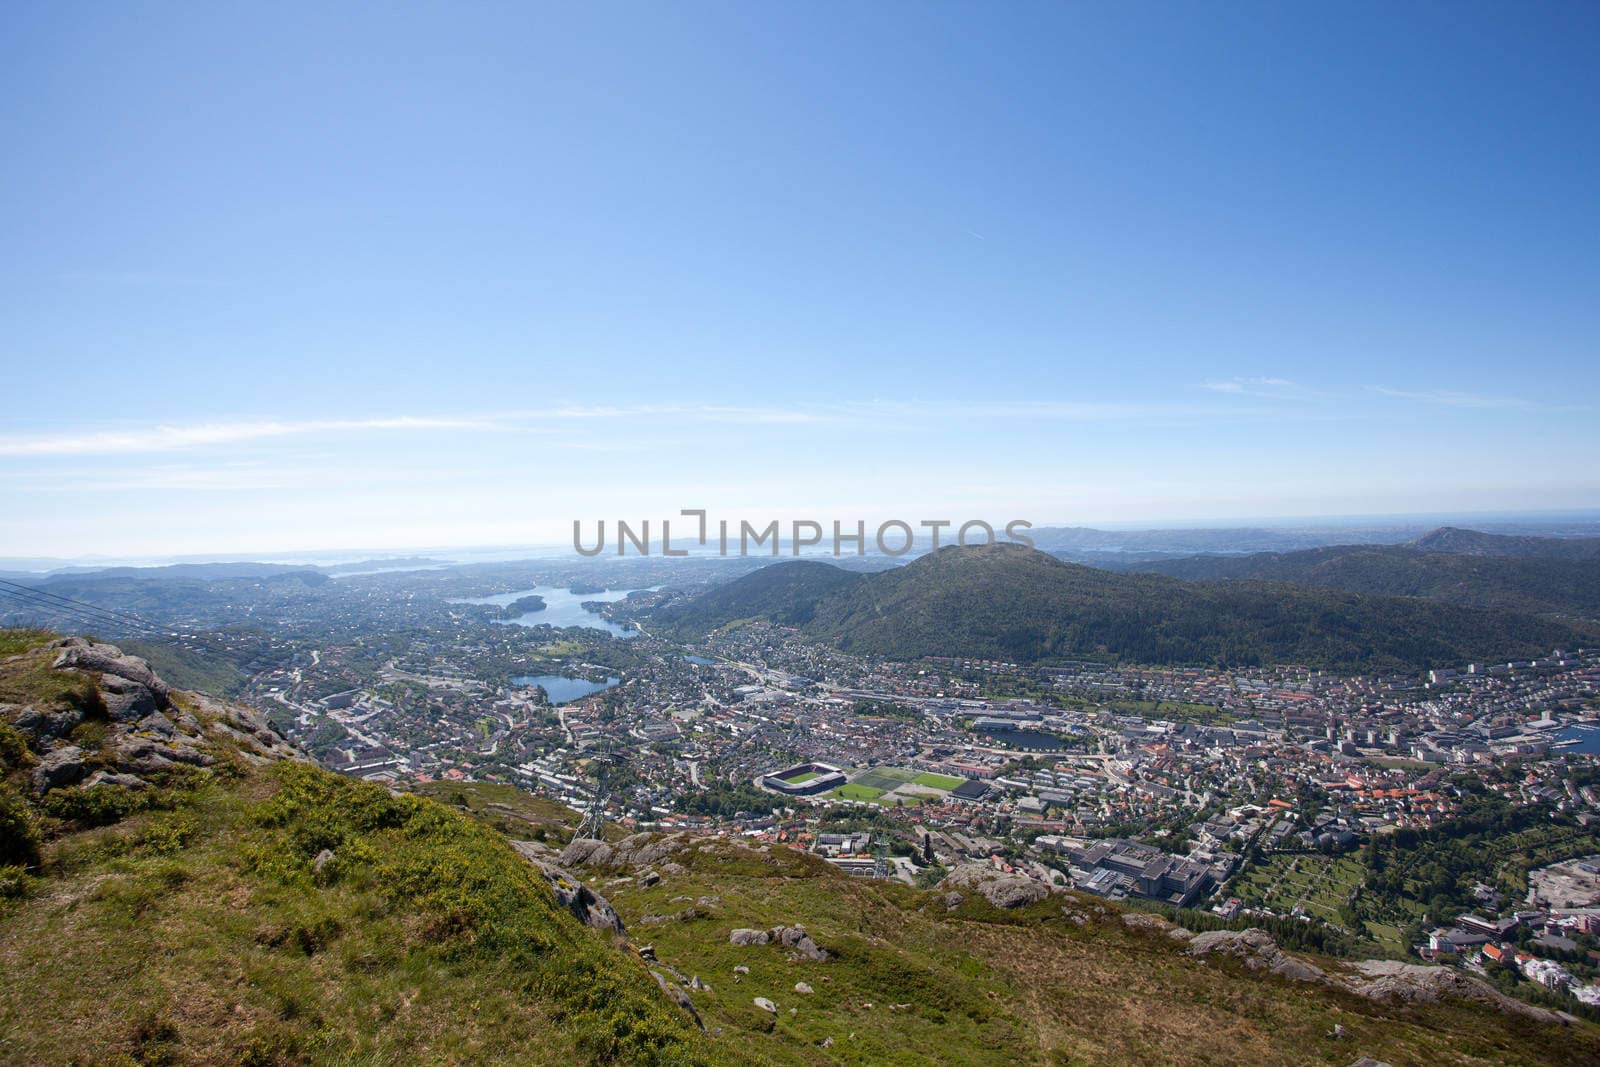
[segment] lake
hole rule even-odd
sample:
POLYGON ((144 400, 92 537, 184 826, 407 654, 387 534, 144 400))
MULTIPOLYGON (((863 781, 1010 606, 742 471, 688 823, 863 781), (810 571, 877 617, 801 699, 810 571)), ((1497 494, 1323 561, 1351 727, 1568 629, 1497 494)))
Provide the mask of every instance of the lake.
POLYGON ((686 654, 683 659, 694 664, 708 666, 715 665, 716 661, 696 655, 686 654))
POLYGON ((1021 749, 1036 751, 1053 751, 1065 749, 1069 743, 1056 736, 1035 731, 1021 730, 994 730, 979 732, 984 736, 1002 744, 1021 749))
POLYGON ((543 688, 551 704, 564 704, 616 686, 621 679, 610 675, 603 684, 580 678, 572 678, 560 675, 540 675, 535 676, 514 676, 510 682, 515 686, 537 686, 543 688))
POLYGON ((1600 725, 1585 724, 1569 726, 1552 733, 1549 738, 1552 743, 1563 741, 1578 741, 1578 744, 1555 749, 1554 753, 1573 753, 1600 754, 1600 725))
POLYGON ((502 608, 523 597, 538 594, 547 605, 544 610, 529 613, 513 619, 496 620, 502 624, 526 626, 548 625, 556 628, 577 627, 601 630, 621 638, 637 637, 637 631, 624 628, 582 607, 585 602, 614 602, 625 598, 632 590, 609 590, 597 593, 573 594, 567 588, 536 586, 531 588, 480 598, 459 598, 448 601, 455 604, 494 605, 502 608))

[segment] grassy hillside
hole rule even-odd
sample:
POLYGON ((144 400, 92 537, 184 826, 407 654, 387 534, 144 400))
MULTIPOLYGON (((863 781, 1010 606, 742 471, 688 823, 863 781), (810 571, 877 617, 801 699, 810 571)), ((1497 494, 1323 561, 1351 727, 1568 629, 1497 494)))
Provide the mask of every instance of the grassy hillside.
POLYGON ((1382 597, 1264 582, 1191 582, 1150 574, 1116 574, 1068 563, 1018 545, 945 548, 894 570, 834 582, 829 589, 816 579, 828 564, 778 564, 729 583, 676 610, 678 620, 694 620, 703 630, 755 614, 767 590, 811 598, 802 608, 784 598, 781 616, 809 619, 798 624, 808 633, 849 651, 900 659, 934 655, 988 658, 1030 663, 1064 659, 1119 659, 1150 663, 1250 665, 1283 661, 1339 670, 1417 670, 1478 659, 1547 654, 1553 647, 1595 639, 1595 633, 1524 615, 1441 605, 1404 597, 1382 597), (804 584, 784 579, 802 565, 809 569, 804 584))
MULTIPOLYGON (((439 802, 337 777, 309 764, 283 761, 259 765, 217 747, 215 765, 134 791, 109 786, 57 789, 38 799, 27 783, 42 754, 19 742, 21 731, 0 725, 0 864, 0 935, 0 1061, 22 1063, 245 1063, 358 1062, 735 1063, 701 1034, 689 1016, 664 998, 641 961, 561 908, 542 876, 485 823, 439 802)), ((85 678, 49 669, 51 649, 21 650, 36 640, 7 638, 0 651, 0 699, 44 710, 80 700, 85 678)), ((74 742, 91 744, 93 731, 79 727, 74 742)))

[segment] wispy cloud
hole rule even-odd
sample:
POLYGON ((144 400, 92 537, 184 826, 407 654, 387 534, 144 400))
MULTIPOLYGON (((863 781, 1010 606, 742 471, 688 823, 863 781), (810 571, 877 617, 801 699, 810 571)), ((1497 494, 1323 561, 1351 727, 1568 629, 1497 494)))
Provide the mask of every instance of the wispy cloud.
POLYGON ((402 416, 385 418, 287 421, 257 420, 170 425, 124 430, 100 430, 16 438, 0 438, 0 455, 22 456, 81 455, 127 452, 159 452, 319 433, 461 429, 494 429, 498 424, 493 418, 451 418, 402 416))
POLYGON ((1369 386, 1370 391, 1387 397, 1449 407, 1480 409, 1530 409, 1540 406, 1523 398, 1500 394, 1484 394, 1447 390, 1427 390, 1419 391, 1394 389, 1381 386, 1369 386))
POLYGON ((1235 396, 1287 399, 1302 398, 1318 395, 1317 390, 1286 378, 1267 376, 1237 376, 1232 378, 1201 383, 1199 387, 1212 392, 1235 396))

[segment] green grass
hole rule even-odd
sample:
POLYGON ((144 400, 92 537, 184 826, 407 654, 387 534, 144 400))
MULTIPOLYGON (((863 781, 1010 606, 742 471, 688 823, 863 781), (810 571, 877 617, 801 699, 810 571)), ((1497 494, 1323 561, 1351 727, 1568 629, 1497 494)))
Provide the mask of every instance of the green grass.
POLYGON ((707 853, 692 845, 673 856, 686 869, 664 875, 657 885, 617 884, 610 898, 634 929, 649 916, 648 933, 658 959, 712 986, 692 996, 706 1023, 728 1047, 786 1064, 1044 1066, 1048 1065, 1347 1063, 1365 1054, 1394 1064, 1561 1062, 1594 1055, 1595 1027, 1539 1027, 1466 1005, 1385 1006, 1311 985, 1284 982, 1225 960, 1197 961, 1164 936, 1127 929, 1119 911, 1069 894, 1013 912, 997 911, 976 895, 950 911, 928 894, 893 883, 841 876, 810 856, 777 847, 764 851, 722 842, 707 853), (800 924, 836 958, 823 963, 793 960, 777 946, 734 946, 727 939, 734 927, 764 928, 780 923, 800 924), (751 1008, 758 995, 779 1005, 776 1018, 751 1008), (1063 902, 1089 917, 1082 927, 1062 917, 1063 902), (682 900, 710 901, 684 913, 682 900), (811 995, 794 992, 797 981, 813 987, 811 995), (1329 1036, 1337 1024, 1346 1037, 1329 1036))
POLYGON ((947 791, 955 789, 963 783, 965 779, 929 772, 919 774, 911 780, 914 784, 947 791))
POLYGON ((56 635, 48 631, 35 629, 15 629, 11 630, 0 630, 0 656, 8 656, 18 654, 46 644, 55 639, 56 635))
POLYGON ((842 799, 864 801, 873 801, 883 795, 884 790, 853 783, 837 787, 827 795, 842 799))
POLYGON ((881 767, 872 769, 856 777, 852 783, 881 791, 891 790, 902 784, 912 781, 916 776, 916 772, 899 768, 881 767))
POLYGON ((806 782, 818 777, 818 773, 813 771, 805 771, 789 777, 782 779, 785 783, 796 785, 806 782))
MULTIPOLYGON (((35 875, 0 872, 0 1058, 9 1062, 280 1063, 538 1062, 687 1064, 744 1062, 704 1039, 688 1015, 664 999, 637 956, 560 908, 542 877, 510 848, 501 832, 565 841, 573 812, 506 787, 475 784, 440 786, 445 803, 339 777, 297 762, 253 769, 224 761, 225 775, 194 775, 185 787, 144 791, 57 789, 42 806, 49 839, 35 875), (319 872, 311 861, 325 848, 335 855, 319 872)), ((0 669, 0 685, 44 692, 35 664, 14 661, 0 669)))

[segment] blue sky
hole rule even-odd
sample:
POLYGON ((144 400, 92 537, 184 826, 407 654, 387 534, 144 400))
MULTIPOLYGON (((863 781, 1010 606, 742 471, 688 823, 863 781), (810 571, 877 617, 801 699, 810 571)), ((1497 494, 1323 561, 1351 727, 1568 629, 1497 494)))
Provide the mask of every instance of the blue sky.
POLYGON ((9 402, 0 420, 0 555, 261 551, 561 540, 575 518, 659 516, 697 505, 733 517, 1010 518, 1080 523, 1600 506, 1600 195, 1600 8, 1592 4, 1098 4, 116 5, 14 3, 0 11, 0 365, 9 402))

